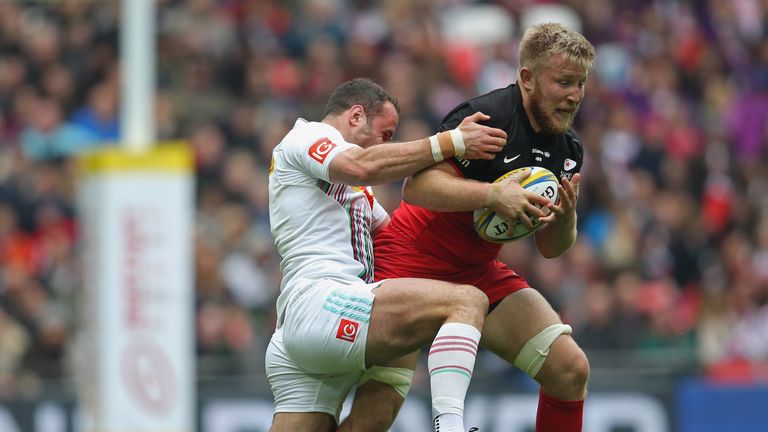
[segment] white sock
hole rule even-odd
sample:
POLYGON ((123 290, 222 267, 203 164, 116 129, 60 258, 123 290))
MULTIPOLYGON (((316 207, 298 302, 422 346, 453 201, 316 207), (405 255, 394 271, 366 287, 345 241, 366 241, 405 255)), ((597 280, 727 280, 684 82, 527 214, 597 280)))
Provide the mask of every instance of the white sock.
POLYGON ((434 418, 433 422, 434 430, 436 432, 446 432, 451 431, 464 432, 463 416, 461 415, 450 413, 443 413, 434 418))
POLYGON ((440 328, 428 354, 428 368, 430 375, 432 398, 432 405, 435 431, 444 432, 463 431, 463 422, 464 400, 471 379, 480 338, 480 331, 471 325, 460 323, 446 323, 440 328))

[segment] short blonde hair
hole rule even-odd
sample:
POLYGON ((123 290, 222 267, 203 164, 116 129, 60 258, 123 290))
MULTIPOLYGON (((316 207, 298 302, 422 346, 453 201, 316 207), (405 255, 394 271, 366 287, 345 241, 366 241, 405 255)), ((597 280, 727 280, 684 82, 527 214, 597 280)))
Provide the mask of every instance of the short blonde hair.
POLYGON ((558 23, 545 23, 528 28, 523 35, 519 48, 520 67, 526 67, 536 74, 540 73, 548 64, 549 60, 556 54, 562 54, 567 60, 582 66, 588 71, 594 67, 596 55, 593 45, 581 34, 558 23))

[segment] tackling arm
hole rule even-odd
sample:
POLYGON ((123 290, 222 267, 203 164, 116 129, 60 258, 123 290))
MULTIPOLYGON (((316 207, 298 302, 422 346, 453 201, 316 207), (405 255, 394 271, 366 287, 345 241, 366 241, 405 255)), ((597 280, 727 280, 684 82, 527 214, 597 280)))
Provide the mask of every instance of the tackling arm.
POLYGON ((478 121, 487 120, 488 116, 478 112, 465 118, 456 130, 441 132, 431 137, 407 142, 374 145, 368 148, 356 148, 345 151, 333 159, 330 166, 330 180, 335 183, 342 183, 352 185, 374 185, 402 179, 420 170, 444 159, 456 155, 462 155, 468 159, 492 159, 495 155, 506 143, 506 133, 502 130, 478 124, 478 121))

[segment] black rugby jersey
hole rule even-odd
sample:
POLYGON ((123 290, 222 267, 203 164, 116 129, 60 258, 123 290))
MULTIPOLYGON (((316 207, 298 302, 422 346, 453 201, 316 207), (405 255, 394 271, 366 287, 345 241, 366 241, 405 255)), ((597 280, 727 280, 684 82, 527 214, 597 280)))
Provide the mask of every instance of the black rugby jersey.
MULTIPOLYGON (((472 99, 458 106, 447 115, 443 123, 444 130, 454 128, 467 116, 480 111, 492 117, 486 124, 507 131, 509 143, 491 160, 466 160, 462 158, 447 159, 461 175, 470 179, 491 182, 512 169, 528 166, 541 166, 549 169, 556 175, 570 177, 581 169, 583 152, 581 144, 573 131, 562 134, 534 133, 522 104, 522 97, 517 86, 511 85, 472 99)), ((487 264, 496 258, 502 245, 485 241, 478 236, 473 226, 473 212, 438 212, 401 201, 400 207, 392 213, 390 224, 383 229, 375 247, 381 248, 385 239, 399 239, 388 243, 389 260, 410 259, 407 253, 397 253, 399 247, 418 250, 420 261, 432 260, 431 271, 441 279, 449 280, 465 269, 487 264)), ((401 268, 409 268, 406 261, 401 268)))
POLYGON ((517 85, 512 84, 507 87, 495 90, 466 101, 449 112, 443 120, 442 131, 456 128, 464 118, 479 111, 490 116, 490 120, 482 124, 504 130, 508 135, 507 145, 491 160, 467 160, 460 157, 455 157, 448 160, 463 177, 482 181, 491 182, 513 169, 529 166, 538 166, 547 168, 559 178, 564 176, 569 179, 582 168, 583 150, 581 142, 573 129, 563 134, 538 133, 533 130, 524 109, 520 90, 517 85))

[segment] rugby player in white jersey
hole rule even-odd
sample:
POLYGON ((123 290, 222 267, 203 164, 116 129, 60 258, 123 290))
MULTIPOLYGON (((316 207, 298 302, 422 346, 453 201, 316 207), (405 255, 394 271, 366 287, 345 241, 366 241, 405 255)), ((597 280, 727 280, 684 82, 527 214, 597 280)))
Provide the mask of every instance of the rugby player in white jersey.
POLYGON ((341 84, 330 97, 321 123, 300 120, 274 149, 269 178, 269 202, 271 230, 280 256, 283 277, 277 302, 278 323, 266 353, 266 371, 276 403, 272 431, 337 431, 387 430, 397 413, 371 413, 380 407, 400 406, 386 403, 366 404, 368 400, 405 396, 409 388, 415 363, 407 354, 432 342, 428 358, 435 430, 441 432, 464 431, 463 418, 464 397, 471 378, 481 332, 488 305, 487 296, 472 286, 425 279, 390 279, 374 284, 372 233, 386 225, 390 218, 373 196, 368 186, 398 180, 454 155, 470 159, 490 159, 506 144, 506 132, 477 124, 490 118, 479 112, 465 118, 456 129, 411 142, 391 143, 398 121, 398 105, 394 98, 371 80, 357 79, 341 84), (351 388, 358 386, 350 415, 338 425, 341 407, 351 388))

